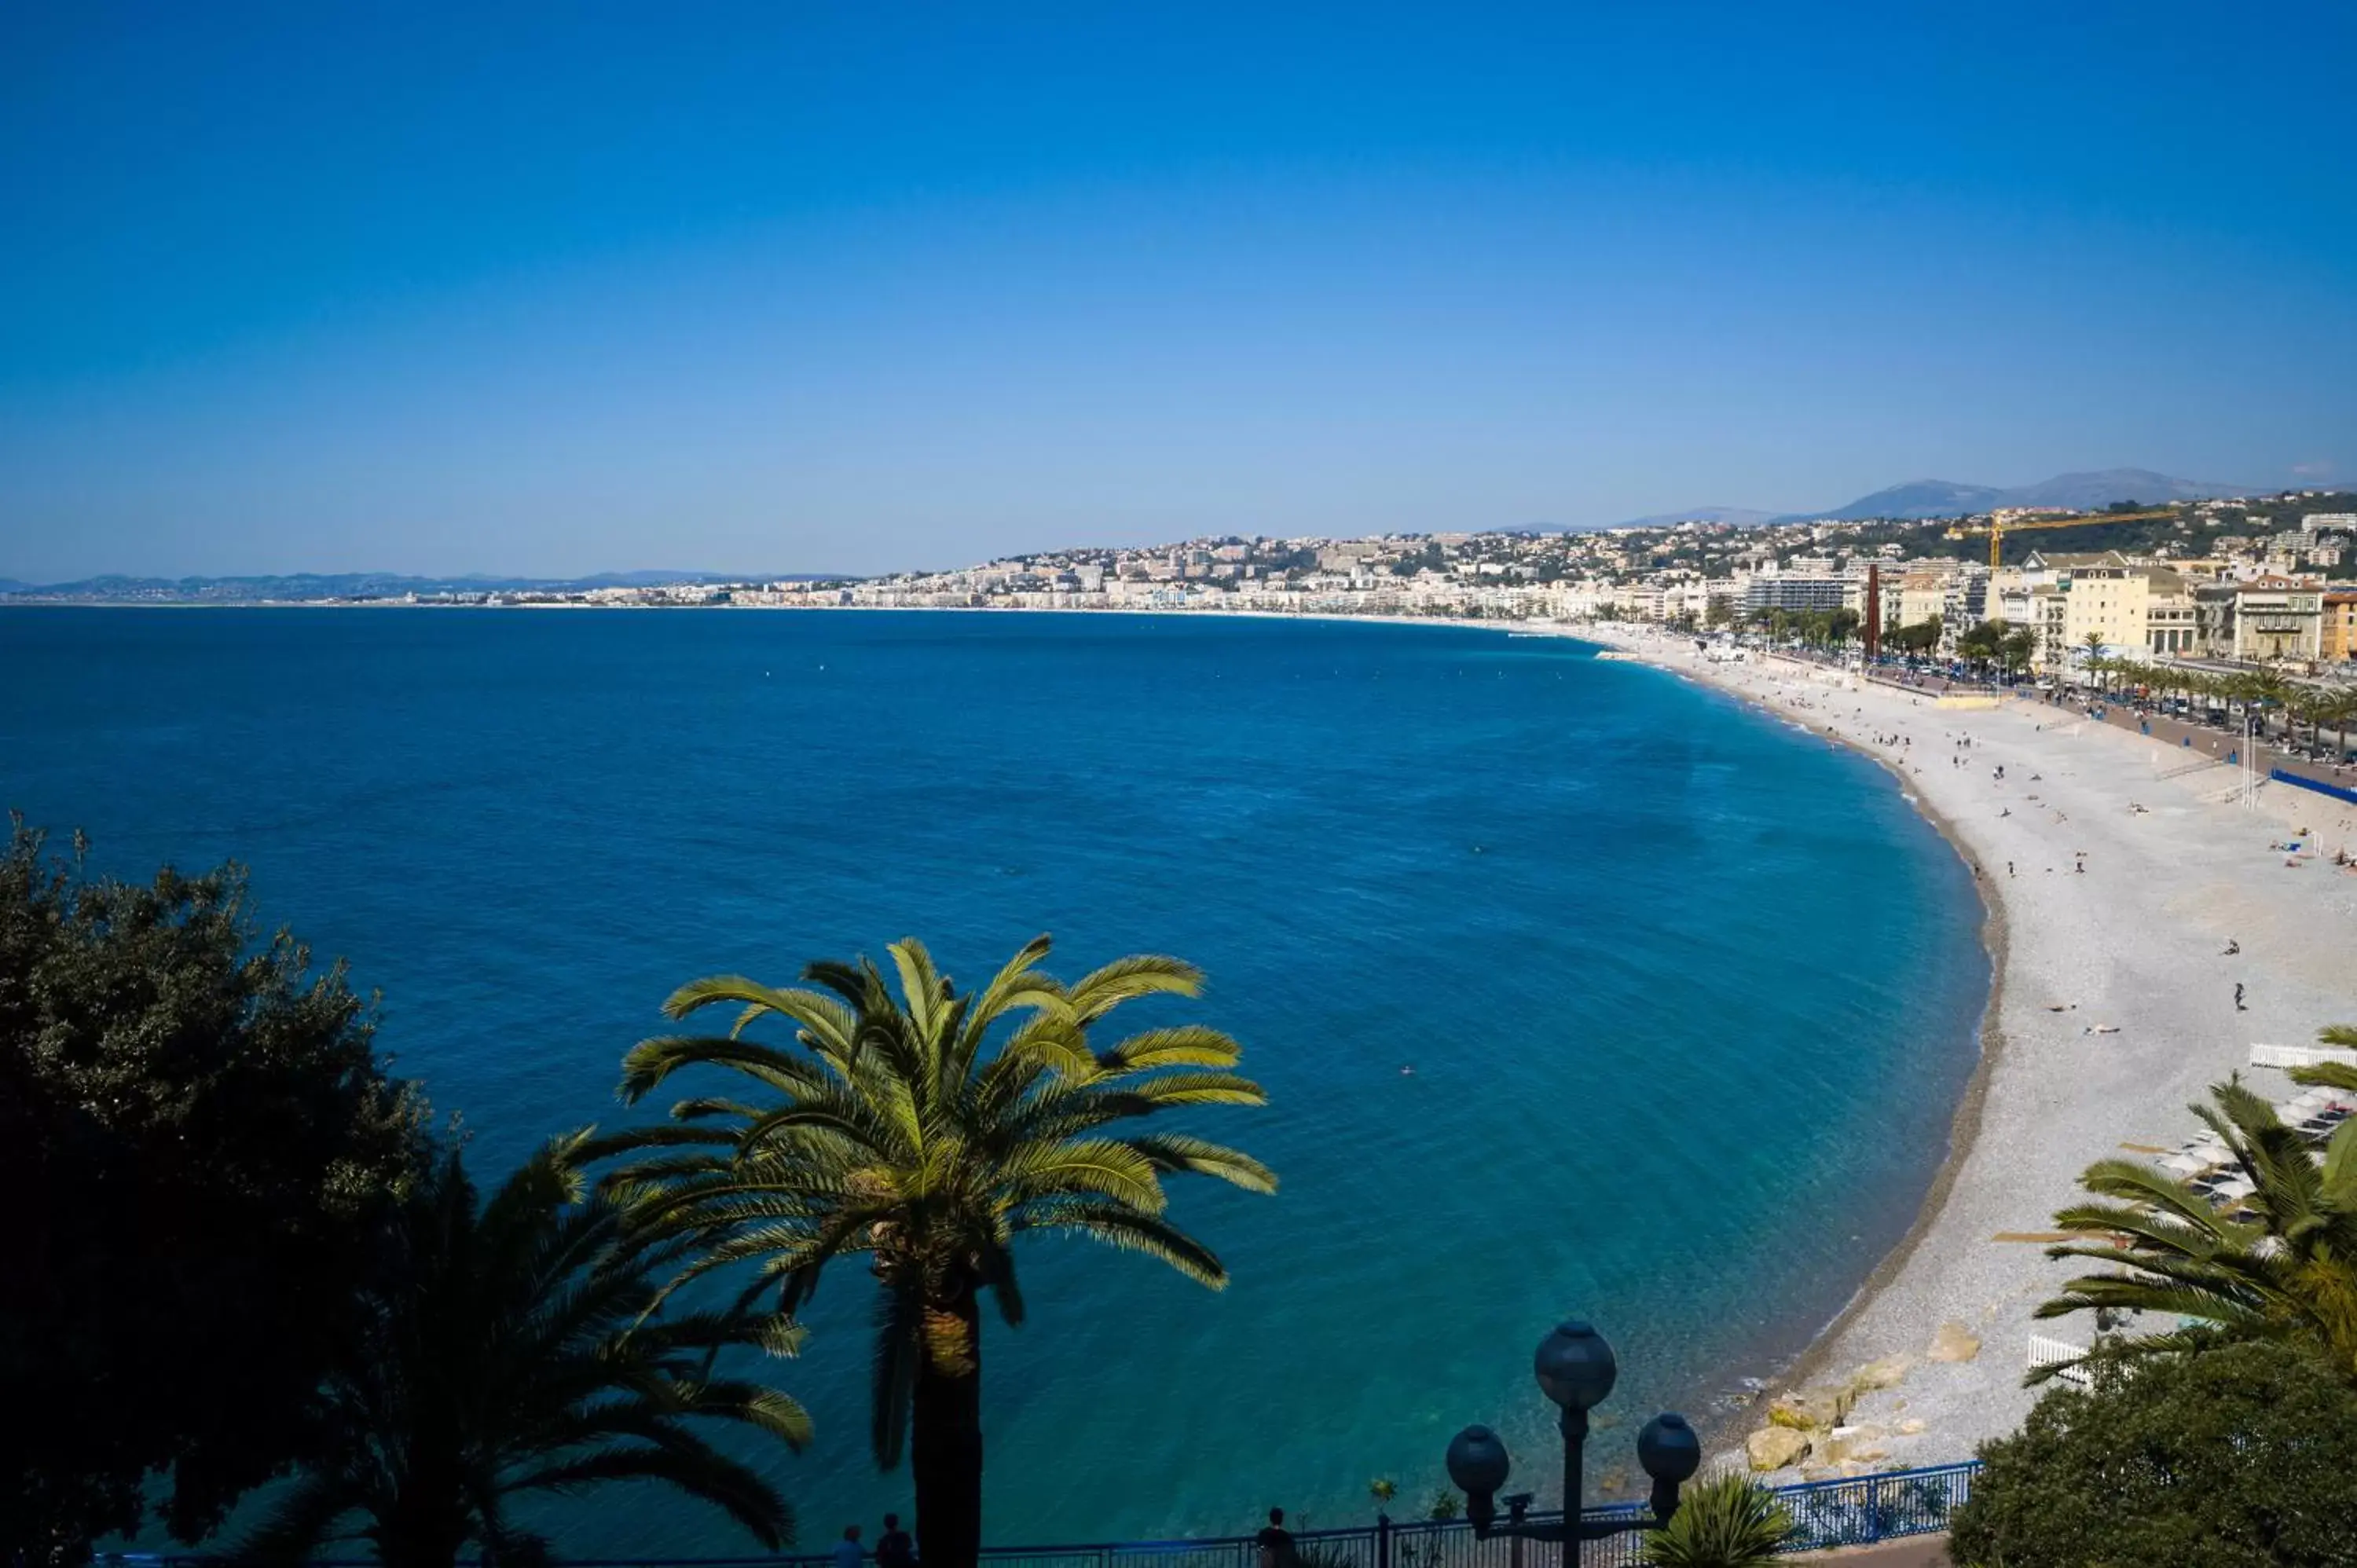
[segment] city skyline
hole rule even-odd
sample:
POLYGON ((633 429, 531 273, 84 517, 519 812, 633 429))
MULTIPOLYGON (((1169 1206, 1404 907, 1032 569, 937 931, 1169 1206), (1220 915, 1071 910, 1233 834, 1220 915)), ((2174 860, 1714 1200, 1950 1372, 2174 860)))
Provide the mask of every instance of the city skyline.
POLYGON ((9 17, 0 194, 35 241, 0 258, 0 577, 371 570, 563 575, 640 568, 879 573, 1086 542, 1600 525, 1709 504, 1798 514, 1915 478, 2002 487, 2113 463, 2255 489, 2346 485, 2357 471, 2357 185, 2328 80, 2357 26, 2334 7, 2295 6, 2257 26, 2189 5, 1922 18, 1824 5, 1624 16, 1497 10, 1443 25, 1411 12, 995 15, 906 27, 866 16, 716 9, 693 31, 622 19, 143 9, 136 27, 65 13, 9 17))

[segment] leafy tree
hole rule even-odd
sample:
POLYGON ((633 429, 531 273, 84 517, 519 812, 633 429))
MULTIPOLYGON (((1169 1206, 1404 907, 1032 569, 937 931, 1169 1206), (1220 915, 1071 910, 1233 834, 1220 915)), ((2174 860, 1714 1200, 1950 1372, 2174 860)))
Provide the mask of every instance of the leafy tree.
POLYGON ((1261 1089, 1233 1073, 1241 1050, 1230 1036, 1197 1025, 1153 1029, 1097 1049, 1088 1033, 1122 1002, 1156 995, 1197 995, 1200 972, 1167 956, 1125 957, 1067 986, 1038 970, 1050 947, 1044 936, 1025 946, 980 992, 961 995, 914 940, 890 946, 899 994, 872 961, 813 963, 804 975, 817 989, 781 990, 734 976, 692 982, 665 1004, 675 1019, 719 1004, 743 1009, 729 1036, 650 1038, 625 1058, 621 1096, 636 1103, 684 1068, 716 1066, 748 1079, 756 1101, 697 1097, 675 1103, 671 1124, 618 1135, 606 1148, 641 1156, 611 1177, 646 1234, 688 1241, 700 1251, 680 1280, 744 1264, 753 1272, 739 1307, 770 1295, 781 1332, 835 1258, 866 1252, 879 1288, 872 1384, 871 1442, 879 1466, 897 1466, 910 1428, 919 1535, 927 1563, 959 1568, 974 1562, 982 1536, 981 1297, 985 1290, 1010 1327, 1025 1316, 1011 1243, 1028 1232, 1071 1233, 1157 1258, 1214 1290, 1228 1279, 1215 1254, 1167 1219, 1163 1176, 1194 1172, 1263 1193, 1275 1190, 1274 1174, 1243 1154, 1180 1133, 1113 1133, 1114 1124, 1187 1106, 1264 1104, 1261 1089), (745 1038, 746 1028, 772 1016, 794 1026, 797 1050, 745 1038))
POLYGON ((2106 1159, 2090 1167, 2081 1180, 2091 1195, 2110 1201, 2082 1203, 2057 1213, 2058 1229, 2090 1239, 2051 1247, 2050 1257, 2093 1260, 2107 1271, 2070 1281, 2063 1294, 2037 1309, 2041 1319, 2087 1310, 2109 1316, 2137 1310, 2197 1320, 2201 1326, 2135 1337, 2119 1342, 2115 1354, 2125 1359, 2160 1357, 2202 1347, 2217 1335, 2298 1341, 2357 1386, 2357 1122, 2337 1131, 2319 1166, 2304 1134, 2282 1124, 2268 1103, 2235 1081, 2213 1087, 2213 1103, 2191 1108, 2224 1142, 2233 1164, 2255 1187, 2244 1204, 2258 1216, 2254 1223, 2231 1219, 2189 1184, 2141 1160, 2106 1159))
POLYGON ((1984 1469, 1953 1518, 1950 1551, 1957 1563, 1981 1568, 2346 1568, 2357 1559, 2357 1392, 2297 1346, 2247 1342, 2130 1367, 2108 1361, 2095 1365, 2092 1392, 2058 1386, 2035 1407, 2019 1433, 1983 1445, 1984 1469))
MULTIPOLYGON (((621 1208, 605 1197, 586 1200, 575 1157, 587 1135, 574 1133, 544 1144, 483 1204, 457 1152, 449 1153, 407 1198, 393 1228, 390 1264, 327 1385, 327 1412, 318 1443, 240 1557, 257 1563, 297 1563, 331 1540, 367 1539, 386 1568, 450 1568, 470 1542, 492 1563, 540 1563, 547 1542, 510 1520, 509 1499, 531 1492, 568 1493, 608 1481, 654 1480, 720 1507, 771 1552, 791 1540, 791 1515, 772 1488, 745 1464, 716 1450, 690 1425, 699 1418, 744 1425, 798 1448, 809 1438, 808 1419, 792 1401, 762 1386, 710 1375, 712 1353, 749 1338, 743 1323, 710 1314, 655 1316, 673 1254, 624 1246, 621 1208)), ((784 1353, 792 1344, 773 1335, 769 1348, 784 1353)))
POLYGON ((1668 1526, 1643 1537, 1643 1562, 1663 1568, 1757 1568, 1773 1562, 1797 1532, 1792 1518, 1774 1495, 1740 1474, 1730 1472, 1688 1487, 1668 1526))
POLYGON ((0 1295, 0 1562, 75 1563, 95 1538, 142 1529, 152 1509, 178 1541, 200 1539, 242 1492, 285 1469, 305 1447, 305 1422, 335 1346, 355 1321, 380 1225, 424 1158, 424 1109, 372 1054, 371 1018, 339 966, 315 974, 305 947, 284 930, 258 944, 243 873, 231 865, 192 878, 166 868, 145 886, 93 875, 79 842, 70 861, 45 854, 43 837, 16 821, 0 870, 0 1180, 16 1206, 0 1295))

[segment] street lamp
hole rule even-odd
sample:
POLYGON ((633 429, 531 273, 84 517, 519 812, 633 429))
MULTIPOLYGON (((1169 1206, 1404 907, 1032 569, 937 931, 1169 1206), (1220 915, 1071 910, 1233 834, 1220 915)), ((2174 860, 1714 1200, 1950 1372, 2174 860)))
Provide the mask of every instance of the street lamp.
MULTIPOLYGON (((1587 1412, 1608 1398, 1617 1380, 1617 1361, 1609 1346, 1587 1321, 1564 1321, 1538 1345, 1534 1369, 1542 1392, 1561 1409, 1559 1426, 1564 1441, 1564 1518, 1559 1527, 1525 1524, 1528 1494, 1508 1498, 1510 1520, 1502 1533, 1562 1543, 1562 1568, 1577 1568, 1580 1542, 1631 1530, 1664 1528, 1679 1508, 1679 1486, 1696 1473, 1701 1456, 1699 1439, 1681 1414, 1659 1414, 1641 1430, 1637 1440, 1639 1462, 1652 1481, 1650 1516, 1591 1524, 1581 1520, 1584 1448, 1589 1424, 1587 1412)), ((1475 1424, 1461 1431, 1448 1445, 1446 1463, 1452 1482, 1468 1495, 1468 1515, 1480 1539, 1493 1533, 1496 1497, 1512 1470, 1504 1444, 1490 1428, 1475 1424)))

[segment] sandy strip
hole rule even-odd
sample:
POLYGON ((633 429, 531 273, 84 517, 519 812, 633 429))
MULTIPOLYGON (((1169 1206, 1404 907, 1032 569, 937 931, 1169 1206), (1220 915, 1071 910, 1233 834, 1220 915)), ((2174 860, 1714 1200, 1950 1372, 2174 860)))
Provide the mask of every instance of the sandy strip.
MULTIPOLYGON (((2033 1308, 2070 1273, 2034 1241, 1994 1239, 2044 1234, 2086 1165, 2130 1144, 2176 1146, 2197 1129, 2186 1104, 2236 1069, 2270 1099, 2294 1092, 2280 1071, 2246 1067, 2252 1043, 2309 1043, 2322 1024, 2357 1021, 2357 875, 2330 865, 2336 847, 2357 854, 2357 808, 2281 784, 2262 786, 2258 810, 2232 803, 2237 771, 2104 725, 2080 722, 2031 701, 1976 712, 1788 662, 1706 664, 1689 639, 1603 628, 1576 631, 1737 695, 1871 755, 1897 772, 1909 796, 1980 872, 1997 973, 1980 1067, 1955 1120, 1952 1148, 1914 1228, 1794 1369, 1791 1381, 1839 1380, 1871 1360, 1904 1355, 1911 1367, 1897 1386, 1862 1397, 1851 1420, 1882 1429, 1871 1444, 1892 1463, 1933 1464, 1966 1456, 1981 1440, 2016 1428, 2037 1395, 2022 1387, 2033 1308), (1982 1341, 1970 1361, 1927 1361, 1935 1332, 1953 1321, 1982 1341), (2295 827, 2313 829, 2323 854, 2291 867, 2271 845, 2295 827)), ((2072 1317, 2035 1326, 2045 1336, 2084 1345, 2093 1325, 2072 1317)))

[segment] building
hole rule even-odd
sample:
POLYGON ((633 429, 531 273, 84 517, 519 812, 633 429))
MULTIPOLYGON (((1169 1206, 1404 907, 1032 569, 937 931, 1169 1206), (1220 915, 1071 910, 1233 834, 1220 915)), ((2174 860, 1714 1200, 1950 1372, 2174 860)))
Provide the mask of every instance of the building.
POLYGON ((2306 514, 2302 519, 2301 526, 2302 532, 2311 534, 2327 532, 2335 532, 2357 533, 2357 513, 2339 512, 2306 514))
POLYGON ((1782 610, 1791 612, 1828 611, 1845 607, 1846 579, 1835 575, 1792 573, 1762 573, 1753 575, 1745 585, 1743 606, 1746 612, 1782 610))
POLYGON ((2244 661, 2312 660, 2320 658, 2324 592, 2319 585, 2278 576, 2263 576, 2253 580, 2201 589, 2194 596, 2207 652, 2244 661))
POLYGON ((2320 607, 2319 657, 2328 661, 2357 661, 2357 591, 2333 591, 2323 594, 2320 607))

